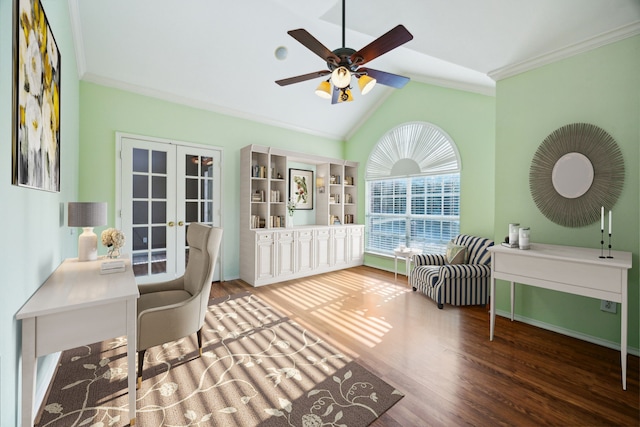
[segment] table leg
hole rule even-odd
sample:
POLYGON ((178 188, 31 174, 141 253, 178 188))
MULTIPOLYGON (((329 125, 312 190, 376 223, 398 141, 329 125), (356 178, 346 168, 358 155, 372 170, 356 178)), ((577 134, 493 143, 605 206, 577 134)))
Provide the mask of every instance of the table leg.
POLYGON ((129 411, 130 426, 134 426, 136 422, 136 339, 136 299, 127 301, 127 366, 129 411))
POLYGON ((397 280, 397 259, 398 259, 396 255, 394 255, 394 271, 395 273, 394 280, 397 280))
POLYGON ((627 390, 626 383, 627 361, 627 355, 628 315, 628 304, 627 297, 628 299, 627 279, 626 274, 624 274, 622 290, 621 307, 621 357, 622 379, 623 390, 627 390))
POLYGON ((36 339, 36 317, 22 319, 22 389, 21 418, 23 427, 30 427, 34 425, 34 414, 33 407, 35 398, 36 382, 36 374, 37 364, 35 343, 36 339))
POLYGON ((491 279, 490 301, 490 340, 492 341, 494 337, 495 321, 495 306, 496 302, 495 293, 495 279, 492 273, 491 279))
POLYGON ((511 317, 511 321, 514 321, 514 313, 515 293, 515 286, 514 282, 510 282, 510 301, 511 317))

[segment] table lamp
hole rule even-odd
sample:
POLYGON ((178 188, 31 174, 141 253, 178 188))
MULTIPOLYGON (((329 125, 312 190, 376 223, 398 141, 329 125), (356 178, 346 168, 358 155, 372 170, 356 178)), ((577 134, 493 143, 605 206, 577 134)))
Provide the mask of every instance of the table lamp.
POLYGON ((97 259, 97 236, 93 231, 93 227, 107 225, 107 202, 68 202, 68 227, 83 227, 83 233, 79 235, 78 242, 78 257, 79 261, 91 261, 97 259))

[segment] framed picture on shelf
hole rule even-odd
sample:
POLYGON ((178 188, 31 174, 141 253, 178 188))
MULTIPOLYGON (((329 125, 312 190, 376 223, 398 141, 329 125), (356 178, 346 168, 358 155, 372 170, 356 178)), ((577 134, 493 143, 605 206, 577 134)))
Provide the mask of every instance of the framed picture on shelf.
POLYGON ((304 170, 289 168, 289 197, 295 204, 296 210, 309 210, 313 209, 313 171, 309 170, 304 170))
POLYGON ((54 192, 60 192, 60 111, 61 55, 40 0, 16 0, 14 4, 14 11, 13 108, 12 181, 14 185, 34 188, 54 192))

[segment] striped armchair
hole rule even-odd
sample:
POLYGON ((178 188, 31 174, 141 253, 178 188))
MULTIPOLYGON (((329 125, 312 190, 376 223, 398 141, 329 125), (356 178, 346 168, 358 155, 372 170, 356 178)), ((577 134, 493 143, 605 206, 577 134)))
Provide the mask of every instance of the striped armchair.
POLYGON ((444 254, 431 254, 415 255, 414 260, 415 266, 411 272, 409 280, 414 291, 419 290, 435 301, 441 310, 445 303, 453 305, 486 305, 489 301, 489 282, 491 274, 491 255, 488 249, 495 243, 489 239, 467 235, 459 235, 453 240, 453 244, 467 246, 467 262, 463 264, 448 264, 444 254))

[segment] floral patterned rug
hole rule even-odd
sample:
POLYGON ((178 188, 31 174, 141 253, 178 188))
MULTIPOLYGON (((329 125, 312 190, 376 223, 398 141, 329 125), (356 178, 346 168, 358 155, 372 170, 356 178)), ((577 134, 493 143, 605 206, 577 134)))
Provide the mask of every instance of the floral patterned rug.
MULTIPOLYGON (((402 398, 403 394, 298 324, 283 316, 259 298, 248 292, 211 300, 203 333, 203 357, 198 357, 195 336, 153 348, 146 352, 142 385, 137 392, 137 412, 136 425, 144 427, 165 426, 297 426, 305 427, 330 426, 342 427, 367 426, 402 398)), ((35 426, 128 426, 126 338, 125 337, 65 351, 40 418, 35 426)))

